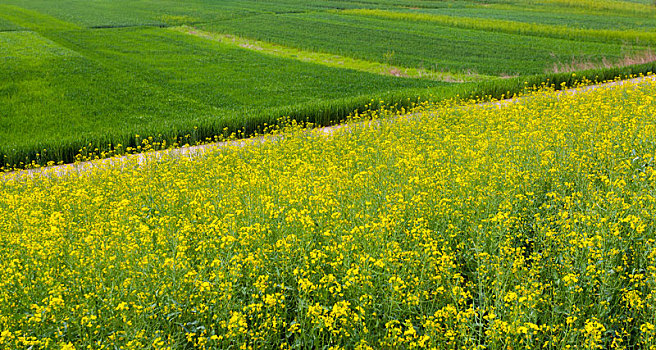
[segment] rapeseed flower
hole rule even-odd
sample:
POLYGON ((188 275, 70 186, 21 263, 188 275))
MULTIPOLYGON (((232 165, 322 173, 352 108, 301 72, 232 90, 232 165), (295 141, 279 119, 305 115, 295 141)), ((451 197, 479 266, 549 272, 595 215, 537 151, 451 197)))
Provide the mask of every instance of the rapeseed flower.
MULTIPOLYGON (((351 126, 326 133, 291 126, 269 142, 227 147, 192 159, 173 156, 141 163, 128 161, 116 167, 102 165, 82 173, 62 176, 4 176, 0 189, 0 348, 106 349, 343 348, 367 349, 648 348, 656 347, 656 235, 653 214, 656 210, 656 174, 653 156, 656 152, 656 83, 633 83, 574 95, 543 91, 508 104, 426 105, 412 114, 374 121, 353 120, 351 126)), ((368 116, 387 116, 385 111, 371 111, 368 116)))

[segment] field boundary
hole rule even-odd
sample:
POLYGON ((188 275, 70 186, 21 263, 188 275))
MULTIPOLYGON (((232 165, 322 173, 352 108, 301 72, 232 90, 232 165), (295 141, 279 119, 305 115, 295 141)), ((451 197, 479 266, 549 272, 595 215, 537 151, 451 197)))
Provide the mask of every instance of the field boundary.
MULTIPOLYGON (((248 138, 176 148, 132 154, 75 163, 49 166, 1 173, 0 177, 3 181, 18 180, 24 177, 44 176, 49 177, 60 177, 72 174, 81 174, 90 172, 95 169, 102 169, 108 167, 118 167, 139 166, 169 157, 185 157, 193 159, 202 156, 206 153, 232 147, 244 147, 269 142, 273 142, 285 136, 283 134, 269 134, 248 138)), ((557 91, 556 95, 574 95, 591 91, 602 88, 611 88, 628 84, 636 84, 656 81, 656 75, 650 74, 649 75, 622 80, 618 80, 557 91)), ((523 96, 508 98, 496 101, 479 103, 464 107, 479 106, 488 106, 500 108, 507 105, 519 102, 528 98, 536 97, 536 95, 523 96)), ((346 123, 310 129, 309 132, 314 132, 320 136, 330 136, 336 131, 349 128, 355 124, 346 123)), ((377 125, 381 120, 358 122, 355 125, 371 124, 377 125)))

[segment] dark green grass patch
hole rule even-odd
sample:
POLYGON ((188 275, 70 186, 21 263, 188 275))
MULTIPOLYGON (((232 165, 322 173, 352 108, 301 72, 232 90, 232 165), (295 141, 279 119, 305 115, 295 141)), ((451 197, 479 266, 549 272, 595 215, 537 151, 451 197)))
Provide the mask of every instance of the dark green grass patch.
POLYGON ((322 13, 309 13, 248 17, 202 26, 208 30, 235 34, 260 40, 277 42, 289 46, 338 54, 415 68, 421 66, 437 70, 464 72, 470 71, 489 75, 541 74, 558 62, 585 61, 600 61, 604 58, 613 61, 625 56, 627 48, 620 44, 591 43, 557 39, 454 28, 427 23, 322 13))
POLYGON ((96 61, 173 92, 216 108, 241 111, 255 107, 277 107, 285 105, 332 99, 376 91, 382 91, 431 86, 439 83, 427 81, 386 77, 346 70, 336 69, 258 54, 251 51, 167 30, 133 29, 64 32, 54 38, 60 43, 96 61))
MULTIPOLYGON (((74 0, 58 1, 54 7, 52 1, 32 0, 27 2, 10 0, 6 3, 20 6, 33 12, 44 14, 85 27, 113 27, 151 25, 182 24, 189 24, 201 21, 219 20, 256 13, 251 9, 239 5, 235 2, 185 1, 185 2, 161 0, 131 1, 126 0, 104 1, 88 1, 74 0)), ((40 29, 54 30, 58 28, 51 27, 40 29)))

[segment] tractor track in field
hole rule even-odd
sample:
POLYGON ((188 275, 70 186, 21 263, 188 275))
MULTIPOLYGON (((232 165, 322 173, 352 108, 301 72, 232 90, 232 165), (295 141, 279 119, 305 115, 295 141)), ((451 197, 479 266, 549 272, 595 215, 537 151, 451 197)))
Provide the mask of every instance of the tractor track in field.
MULTIPOLYGON (((204 154, 229 147, 243 147, 268 142, 274 142, 284 137, 284 134, 273 134, 235 140, 191 146, 139 153, 74 163, 14 171, 0 174, 0 178, 5 181, 16 180, 38 176, 59 177, 67 175, 88 173, 95 169, 103 169, 109 167, 122 167, 126 168, 138 166, 172 156, 178 156, 190 158, 202 157, 204 154)), ((574 95, 602 88, 608 88, 630 84, 635 84, 648 81, 656 81, 656 74, 631 79, 614 81, 558 91, 557 94, 574 95)), ((471 106, 490 106, 500 108, 504 106, 524 100, 533 96, 524 96, 516 98, 512 98, 496 101, 479 103, 471 106)), ((328 136, 339 129, 350 128, 350 124, 340 124, 331 126, 322 127, 310 130, 322 136, 328 136)), ((378 124, 378 120, 359 122, 359 123, 378 124)))

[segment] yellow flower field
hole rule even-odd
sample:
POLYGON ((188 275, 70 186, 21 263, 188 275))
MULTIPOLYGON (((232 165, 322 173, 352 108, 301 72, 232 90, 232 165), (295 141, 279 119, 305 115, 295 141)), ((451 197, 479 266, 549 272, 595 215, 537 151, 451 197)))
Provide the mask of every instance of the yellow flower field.
POLYGON ((298 129, 272 142, 223 149, 197 160, 173 157, 143 165, 127 164, 122 169, 106 166, 83 174, 60 177, 7 177, 0 182, 0 348, 7 349, 386 349, 557 349, 656 348, 656 251, 654 214, 656 210, 656 83, 633 84, 572 95, 544 92, 505 106, 431 107, 420 113, 342 129, 327 135, 298 129))

